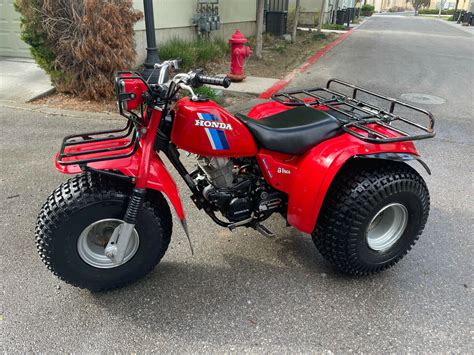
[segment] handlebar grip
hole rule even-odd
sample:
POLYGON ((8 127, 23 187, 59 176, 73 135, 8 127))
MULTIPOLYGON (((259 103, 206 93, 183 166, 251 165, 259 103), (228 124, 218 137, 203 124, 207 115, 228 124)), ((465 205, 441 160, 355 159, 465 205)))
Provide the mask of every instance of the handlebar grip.
POLYGON ((213 77, 200 74, 198 74, 197 78, 201 84, 206 84, 220 86, 227 88, 231 85, 231 80, 228 76, 224 77, 213 77))

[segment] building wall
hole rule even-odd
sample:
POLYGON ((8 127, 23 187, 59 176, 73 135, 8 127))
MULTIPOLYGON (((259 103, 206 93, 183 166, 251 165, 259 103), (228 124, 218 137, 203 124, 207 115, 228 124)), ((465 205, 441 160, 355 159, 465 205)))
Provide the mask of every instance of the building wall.
POLYGON ((413 8, 410 1, 402 0, 367 0, 367 4, 373 5, 375 9, 373 10, 376 12, 381 12, 388 11, 390 8, 397 7, 406 9, 407 11, 411 11, 414 9, 413 8))
MULTIPOLYGON (((474 0, 459 0, 458 7, 459 10, 463 10, 470 11, 470 4, 474 4, 474 0)), ((447 1, 443 1, 443 9, 454 9, 455 7, 456 1, 454 0, 445 0, 447 1)), ((432 9, 439 9, 441 2, 440 0, 431 0, 429 8, 432 9)))
MULTIPOLYGON (((192 17, 196 12, 198 0, 154 0, 154 18, 158 45, 170 39, 177 37, 185 39, 193 39, 197 38, 197 32, 192 23, 192 17)), ((219 0, 219 12, 221 24, 220 30, 211 32, 211 37, 229 38, 236 29, 240 29, 245 36, 252 36, 256 34, 256 0, 219 0)), ((135 25, 135 34, 136 46, 138 55, 137 62, 140 63, 144 61, 146 54, 146 43, 145 24, 143 19, 135 25)), ((134 0, 134 7, 143 11, 143 0, 134 0)))
MULTIPOLYGON (((322 0, 301 0, 301 9, 300 13, 299 24, 303 26, 306 25, 315 25, 315 18, 319 18, 319 13, 321 9, 322 0)), ((325 0, 325 6, 324 23, 328 22, 330 17, 329 12, 333 10, 345 8, 354 7, 355 5, 355 0, 325 0)), ((290 10, 296 8, 296 0, 290 0, 289 5, 290 10)))
MULTIPOLYGON (((299 25, 304 26, 314 26, 315 22, 315 17, 320 11, 322 0, 301 0, 301 6, 299 20, 299 25)), ((292 15, 296 6, 296 0, 289 0, 289 9, 292 15)))
POLYGON ((390 9, 395 7, 399 8, 403 8, 407 10, 412 11, 413 9, 411 2, 407 2, 406 0, 384 0, 381 2, 382 6, 381 11, 386 11, 390 9))
MULTIPOLYGON (((197 38, 196 28, 192 25, 192 18, 196 11, 198 0, 154 0, 154 16, 157 39, 158 44, 175 37, 190 39, 197 38)), ((212 36, 216 37, 229 38, 238 28, 247 36, 256 35, 256 0, 219 0, 219 11, 221 22, 221 30, 211 32, 212 36)), ((19 14, 14 10, 13 5, 14 0, 0 0, 0 56, 31 57, 29 47, 19 38, 20 30, 19 14)), ((146 45, 145 24, 143 19, 135 25, 135 37, 138 56, 137 63, 142 63, 146 55, 146 45)), ((134 0, 134 7, 143 11, 143 0, 134 0)))

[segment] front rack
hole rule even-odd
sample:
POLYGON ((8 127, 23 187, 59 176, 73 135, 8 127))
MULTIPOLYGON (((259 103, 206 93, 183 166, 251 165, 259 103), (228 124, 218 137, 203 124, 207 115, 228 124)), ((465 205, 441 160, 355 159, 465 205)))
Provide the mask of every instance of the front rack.
POLYGON ((389 143, 425 139, 435 137, 434 125, 435 121, 433 115, 428 111, 394 99, 373 92, 337 79, 332 79, 327 82, 326 88, 317 88, 282 92, 272 95, 273 100, 288 106, 318 106, 327 111, 341 122, 341 129, 346 132, 364 141, 372 143, 389 143), (416 113, 421 115, 427 122, 425 126, 394 112, 399 109, 405 110, 408 115, 416 113), (378 105, 363 101, 359 97, 361 93, 365 95, 370 99, 388 104, 388 108, 384 108, 378 105), (351 95, 347 95, 330 88, 333 83, 351 91, 351 95), (406 127, 395 127, 393 123, 400 123, 406 127))
POLYGON ((139 146, 140 134, 134 121, 129 120, 124 128, 111 130, 71 135, 64 138, 61 147, 57 160, 60 165, 75 165, 73 164, 83 165, 94 162, 109 160, 126 158, 132 156, 137 150, 139 146))

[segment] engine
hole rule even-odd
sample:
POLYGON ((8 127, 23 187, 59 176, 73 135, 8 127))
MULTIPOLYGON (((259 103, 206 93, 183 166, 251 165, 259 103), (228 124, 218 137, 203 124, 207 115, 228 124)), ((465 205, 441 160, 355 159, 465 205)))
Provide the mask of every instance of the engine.
POLYGON ((231 222, 239 222, 249 220, 262 220, 268 217, 272 213, 282 208, 285 199, 284 194, 271 188, 266 183, 254 159, 232 159, 217 157, 212 157, 198 156, 198 169, 194 178, 204 198, 208 201, 215 211, 219 211, 225 218, 231 222))

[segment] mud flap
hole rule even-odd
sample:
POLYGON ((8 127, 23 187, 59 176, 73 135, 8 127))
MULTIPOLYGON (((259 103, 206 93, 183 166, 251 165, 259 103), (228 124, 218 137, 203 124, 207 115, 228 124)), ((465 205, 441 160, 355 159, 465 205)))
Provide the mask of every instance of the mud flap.
POLYGON ((189 233, 189 232, 187 224, 186 219, 180 219, 181 224, 188 240, 189 245, 192 256, 194 256, 194 252, 191 240, 189 233))

